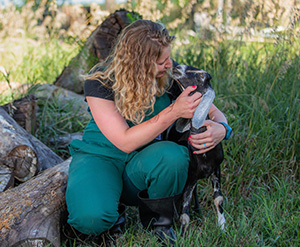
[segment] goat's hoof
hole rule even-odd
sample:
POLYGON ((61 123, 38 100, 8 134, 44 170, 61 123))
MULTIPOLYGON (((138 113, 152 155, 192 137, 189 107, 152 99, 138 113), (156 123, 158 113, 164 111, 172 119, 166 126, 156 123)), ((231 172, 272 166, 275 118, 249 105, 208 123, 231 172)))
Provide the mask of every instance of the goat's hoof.
POLYGON ((180 220, 181 225, 180 228, 180 235, 183 237, 185 234, 187 230, 190 220, 190 218, 188 214, 185 213, 181 215, 180 220))

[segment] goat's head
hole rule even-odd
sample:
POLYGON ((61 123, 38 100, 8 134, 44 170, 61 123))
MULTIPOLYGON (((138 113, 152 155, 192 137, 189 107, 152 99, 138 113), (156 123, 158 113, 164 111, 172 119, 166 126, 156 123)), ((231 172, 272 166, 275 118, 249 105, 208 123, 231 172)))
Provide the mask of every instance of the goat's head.
MULTIPOLYGON (((191 66, 183 65, 178 65, 172 69, 172 75, 173 79, 177 82, 182 91, 189 86, 197 86, 197 89, 193 92, 197 91, 202 94, 202 99, 200 103, 194 113, 192 120, 192 127, 197 130, 202 126, 207 116, 215 96, 215 93, 210 84, 211 77, 209 73, 203 70, 198 69, 191 66)), ((182 121, 178 121, 178 124, 176 128, 179 132, 182 132, 189 128, 186 120, 182 121)))
POLYGON ((196 85, 197 87, 196 91, 200 92, 203 96, 206 93, 209 88, 211 88, 211 84, 210 83, 211 77, 209 73, 203 70, 198 69, 191 66, 183 65, 178 65, 172 69, 172 76, 174 80, 178 83, 182 90, 183 90, 189 86, 193 86, 196 85))

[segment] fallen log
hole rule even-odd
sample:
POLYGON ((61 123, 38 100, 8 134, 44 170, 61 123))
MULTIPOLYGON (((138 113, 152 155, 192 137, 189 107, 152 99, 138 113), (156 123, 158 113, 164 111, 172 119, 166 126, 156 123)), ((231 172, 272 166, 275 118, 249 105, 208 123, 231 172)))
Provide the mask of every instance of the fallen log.
POLYGON ((65 200, 65 194, 68 170, 71 158, 51 168, 42 172, 37 176, 18 186, 1 193, 0 208, 0 247, 23 247, 49 246, 60 247, 60 229, 61 219, 65 218, 66 211, 65 200))
POLYGON ((130 23, 130 19, 127 15, 137 16, 138 14, 134 12, 129 12, 125 9, 121 9, 116 11, 108 16, 101 25, 96 28, 88 38, 79 54, 78 54, 70 61, 69 65, 65 67, 60 76, 56 78, 55 85, 68 89, 77 93, 82 94, 83 92, 83 87, 84 79, 82 75, 86 74, 97 62, 105 60, 109 53, 112 47, 114 42, 121 31, 124 27, 130 23))
MULTIPOLYGON (((0 118, 0 134, 1 138, 0 145, 0 155, 3 160, 2 164, 8 166, 12 171, 16 170, 16 173, 17 179, 23 182, 29 179, 35 175, 37 171, 37 155, 34 148, 30 142, 23 133, 24 132, 28 133, 12 119, 11 119, 15 125, 12 125, 1 113, 0 118), (18 130, 22 130, 22 132, 18 134, 18 130)), ((5 111, 5 113, 8 119, 11 118, 5 111)))
POLYGON ((60 149, 67 149, 69 144, 72 142, 70 141, 77 139, 82 140, 82 136, 83 134, 82 132, 78 132, 76 133, 72 133, 59 136, 50 138, 49 141, 49 143, 53 146, 55 146, 60 149))
POLYGON ((22 175, 25 180, 26 180, 35 175, 36 173, 54 166, 60 163, 64 160, 57 155, 53 151, 40 141, 29 133, 24 129, 16 123, 8 113, 0 106, 0 158, 11 161, 14 165, 14 169, 15 173, 18 173, 18 169, 21 169, 20 173, 27 171, 28 175, 22 175))

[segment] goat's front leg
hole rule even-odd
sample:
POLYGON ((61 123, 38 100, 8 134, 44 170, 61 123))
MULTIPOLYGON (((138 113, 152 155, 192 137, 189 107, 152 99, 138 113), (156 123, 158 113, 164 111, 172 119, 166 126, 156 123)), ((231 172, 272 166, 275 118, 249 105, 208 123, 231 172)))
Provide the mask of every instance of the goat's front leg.
POLYGON ((191 204, 194 188, 195 190, 196 182, 195 184, 187 186, 184 191, 183 196, 183 201, 182 210, 180 218, 180 228, 181 236, 184 236, 186 232, 190 221, 189 210, 191 204))
POLYGON ((214 198, 214 203, 216 207, 218 215, 218 224, 222 231, 224 231, 226 222, 222 206, 223 202, 223 197, 221 191, 221 183, 220 172, 220 168, 219 166, 213 174, 212 173, 212 178, 211 178, 214 191, 213 200, 214 198))
POLYGON ((200 212, 200 207, 197 191, 197 186, 195 186, 193 190, 193 195, 195 207, 194 205, 194 210, 199 216, 200 212))

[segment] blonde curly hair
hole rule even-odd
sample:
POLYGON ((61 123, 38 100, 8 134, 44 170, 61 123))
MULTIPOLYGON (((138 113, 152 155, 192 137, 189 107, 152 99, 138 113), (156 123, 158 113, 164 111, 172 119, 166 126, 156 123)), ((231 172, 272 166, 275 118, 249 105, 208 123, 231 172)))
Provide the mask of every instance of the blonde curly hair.
POLYGON ((156 79, 157 69, 156 62, 161 55, 164 48, 169 46, 176 36, 170 36, 168 31, 163 24, 146 20, 137 20, 123 29, 116 42, 111 54, 104 63, 99 63, 92 69, 90 74, 84 79, 89 80, 98 80, 107 87, 111 87, 114 92, 114 100, 117 109, 125 119, 137 124, 142 122, 146 115, 153 113, 156 98, 164 94, 169 85, 170 78, 167 74, 161 78, 156 79), (109 84, 112 80, 113 84, 109 84))

